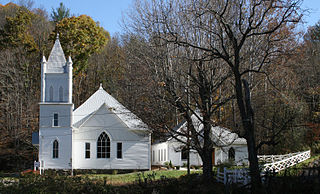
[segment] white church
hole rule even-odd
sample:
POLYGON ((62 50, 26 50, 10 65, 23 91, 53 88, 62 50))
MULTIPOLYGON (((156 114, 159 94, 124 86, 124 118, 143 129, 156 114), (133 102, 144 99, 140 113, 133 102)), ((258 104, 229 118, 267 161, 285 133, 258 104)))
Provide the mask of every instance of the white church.
POLYGON ((72 61, 70 56, 66 61, 58 36, 54 45, 47 62, 44 56, 41 63, 41 95, 39 129, 39 155, 40 169, 130 169, 146 170, 151 168, 151 132, 143 122, 104 90, 101 85, 99 89, 79 107, 75 109, 72 100, 72 61))

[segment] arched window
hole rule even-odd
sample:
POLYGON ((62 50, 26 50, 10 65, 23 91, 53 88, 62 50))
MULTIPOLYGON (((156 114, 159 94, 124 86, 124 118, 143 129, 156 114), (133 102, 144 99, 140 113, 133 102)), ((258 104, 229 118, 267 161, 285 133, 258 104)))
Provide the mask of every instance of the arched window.
POLYGON ((49 101, 51 101, 52 103, 53 99, 53 88, 54 87, 50 86, 49 93, 49 101))
POLYGON ((97 158, 110 158, 110 138, 108 136, 105 132, 102 132, 98 138, 97 143, 97 158))
POLYGON ((53 145, 53 158, 58 158, 59 154, 59 144, 57 140, 54 140, 53 145))
POLYGON ((60 86, 59 91, 59 101, 62 102, 63 100, 63 90, 62 86, 60 86))
POLYGON ((183 147, 185 148, 182 148, 181 153, 181 160, 187 160, 188 156, 188 151, 187 147, 183 147))
POLYGON ((234 161, 235 159, 235 151, 233 147, 231 147, 228 152, 228 157, 229 161, 234 161))

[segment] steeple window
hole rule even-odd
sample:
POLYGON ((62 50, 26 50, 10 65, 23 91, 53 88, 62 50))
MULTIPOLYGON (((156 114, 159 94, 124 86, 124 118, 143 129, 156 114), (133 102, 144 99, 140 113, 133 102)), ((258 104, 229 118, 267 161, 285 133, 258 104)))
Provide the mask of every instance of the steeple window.
POLYGON ((53 126, 56 126, 54 127, 59 126, 59 122, 58 113, 54 113, 53 118, 53 126))
POLYGON ((63 102, 63 88, 64 87, 60 86, 59 91, 59 101, 62 102, 63 102))
POLYGON ((53 88, 54 87, 50 86, 49 93, 49 101, 52 102, 53 100, 53 88))

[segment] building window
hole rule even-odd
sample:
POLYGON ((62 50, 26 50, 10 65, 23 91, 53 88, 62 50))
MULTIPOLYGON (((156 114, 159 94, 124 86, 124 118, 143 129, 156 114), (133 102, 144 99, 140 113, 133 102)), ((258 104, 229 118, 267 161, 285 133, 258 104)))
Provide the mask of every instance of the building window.
POLYGON ((51 101, 52 103, 53 99, 53 88, 54 87, 50 86, 49 93, 49 101, 51 101))
POLYGON ((121 159, 122 157, 122 143, 120 142, 121 143, 117 143, 117 158, 121 159))
POLYGON ((164 161, 166 161, 166 149, 164 149, 164 161))
POLYGON ((54 140, 53 145, 53 158, 58 158, 59 154, 59 144, 57 140, 54 140))
POLYGON ((58 121, 58 113, 54 113, 53 118, 53 126, 58 126, 59 122, 58 121))
POLYGON ((158 161, 160 161, 160 150, 158 150, 158 161))
POLYGON ((106 133, 104 132, 102 132, 97 141, 97 158, 110 158, 110 139, 106 133))
POLYGON ((188 156, 188 152, 187 148, 183 148, 181 151, 181 160, 187 160, 188 156))
POLYGON ((152 154, 153 162, 155 161, 155 153, 154 149, 152 154))
POLYGON ((228 157, 229 161, 234 161, 235 159, 235 151, 233 147, 231 147, 228 152, 228 157))
POLYGON ((63 102, 63 90, 62 86, 60 86, 59 91, 59 101, 62 102, 63 102))
POLYGON ((90 143, 85 143, 85 158, 90 158, 90 143))

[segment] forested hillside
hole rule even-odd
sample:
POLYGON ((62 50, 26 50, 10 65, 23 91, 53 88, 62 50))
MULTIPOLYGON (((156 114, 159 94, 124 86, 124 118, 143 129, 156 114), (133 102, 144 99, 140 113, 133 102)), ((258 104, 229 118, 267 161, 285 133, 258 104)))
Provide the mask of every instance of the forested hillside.
MULTIPOLYGON (((82 103, 94 92, 98 89, 100 83, 114 97, 143 120, 153 131, 153 140, 163 138, 163 134, 183 119, 182 111, 173 104, 178 100, 168 98, 174 94, 164 89, 170 81, 177 78, 186 83, 189 78, 167 76, 167 80, 159 80, 157 73, 166 73, 177 70, 175 76, 184 70, 179 69, 179 64, 186 64, 188 59, 180 56, 191 54, 175 48, 164 47, 161 40, 151 36, 147 38, 140 33, 130 33, 118 35, 111 37, 107 30, 103 28, 89 16, 84 15, 74 16, 62 5, 51 13, 41 9, 9 3, 0 7, 0 137, 0 170, 30 168, 37 157, 37 149, 31 145, 31 133, 38 130, 40 91, 40 61, 43 55, 47 58, 58 33, 66 56, 71 56, 74 64, 73 81, 73 102, 76 108, 82 103), (156 72, 154 67, 160 64, 163 58, 173 66, 156 72), (163 47, 149 47, 155 42, 163 47), (167 54, 168 49, 174 52, 167 54)), ((288 26, 275 34, 276 38, 286 37, 286 41, 282 41, 277 53, 269 62, 263 73, 251 74, 247 76, 251 92, 251 102, 255 118, 256 142, 260 154, 277 154, 303 150, 311 148, 313 152, 320 152, 320 87, 320 23, 314 26, 310 26, 307 31, 297 33, 297 28, 288 26)), ((214 92, 216 108, 210 119, 216 124, 227 127, 234 131, 242 130, 241 120, 234 94, 233 82, 226 77, 223 83, 215 85, 214 92)), ((247 48, 248 66, 255 60, 254 56, 259 54, 254 52, 261 40, 255 39, 247 48)), ((183 96, 196 110, 198 99, 191 96, 183 96)), ((221 66, 213 70, 219 78, 223 78, 225 69, 221 66)), ((173 86, 171 92, 191 89, 182 84, 173 86)))

